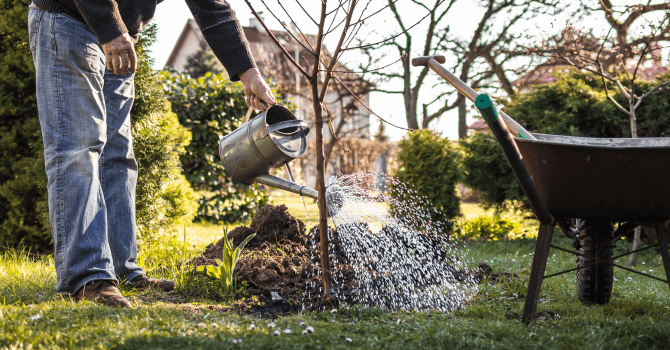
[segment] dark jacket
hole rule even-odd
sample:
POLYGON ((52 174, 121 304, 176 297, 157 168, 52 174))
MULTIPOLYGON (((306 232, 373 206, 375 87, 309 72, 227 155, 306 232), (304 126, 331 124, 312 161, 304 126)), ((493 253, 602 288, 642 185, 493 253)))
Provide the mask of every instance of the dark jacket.
MULTIPOLYGON (((141 30, 153 17, 157 3, 163 0, 33 0, 38 8, 54 13, 63 13, 81 21, 91 27, 101 44, 109 41, 123 34, 127 33, 136 40, 141 30)), ((232 80, 239 80, 238 74, 256 66, 243 31, 230 5, 224 0, 185 0, 189 7, 208 44, 226 69, 232 80)))

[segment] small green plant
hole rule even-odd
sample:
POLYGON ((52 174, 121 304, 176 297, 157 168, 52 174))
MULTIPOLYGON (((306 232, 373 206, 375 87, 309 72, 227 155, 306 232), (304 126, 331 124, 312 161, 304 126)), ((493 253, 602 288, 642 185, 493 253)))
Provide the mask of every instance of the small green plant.
POLYGON ((204 275, 219 281, 223 289, 224 295, 230 295, 237 292, 236 280, 233 275, 234 269, 244 247, 256 234, 252 234, 247 237, 234 249, 232 247, 232 240, 228 240, 227 235, 227 229, 224 229, 224 246, 221 260, 217 259, 216 261, 219 266, 207 265, 197 266, 194 273, 204 275))
POLYGON ((469 220, 467 220, 462 224, 460 238, 465 239, 489 241, 487 240, 497 240, 518 238, 523 236, 523 231, 521 230, 520 223, 507 219, 496 216, 481 215, 469 220))

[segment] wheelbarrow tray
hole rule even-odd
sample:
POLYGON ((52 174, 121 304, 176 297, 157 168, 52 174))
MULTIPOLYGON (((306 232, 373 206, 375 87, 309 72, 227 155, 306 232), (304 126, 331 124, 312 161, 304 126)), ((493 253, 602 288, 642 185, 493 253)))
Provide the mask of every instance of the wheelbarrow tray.
POLYGON ((541 197, 554 217, 607 219, 614 221, 657 221, 670 219, 670 138, 595 138, 562 136, 541 134, 533 134, 538 140, 515 138, 523 160, 541 197))

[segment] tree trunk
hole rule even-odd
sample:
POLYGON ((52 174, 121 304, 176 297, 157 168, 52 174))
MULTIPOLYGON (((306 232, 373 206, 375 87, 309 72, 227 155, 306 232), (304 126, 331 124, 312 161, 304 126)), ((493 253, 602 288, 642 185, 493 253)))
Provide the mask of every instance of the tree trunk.
POLYGON ((314 79, 312 83, 313 106, 315 114, 315 119, 316 147, 315 147, 317 162, 316 168, 317 172, 317 187, 319 194, 318 200, 317 200, 319 212, 320 259, 321 263, 323 295, 324 299, 327 299, 331 288, 331 282, 329 258, 329 247, 327 215, 325 179, 325 160, 323 142, 323 112, 321 104, 319 100, 318 79, 314 79))
POLYGON ((466 107, 466 103, 465 99, 462 99, 458 106, 458 134, 459 139, 463 139, 467 137, 466 107))
MULTIPOLYGON (((637 137, 635 111, 634 104, 633 106, 634 101, 632 97, 629 100, 629 107, 631 112, 630 116, 631 132, 632 139, 637 137)), ((635 229, 633 245, 633 251, 639 248, 641 237, 641 226, 639 226, 635 229)), ((632 253, 628 262, 626 265, 631 266, 637 265, 636 264, 637 253, 632 253)))
MULTIPOLYGON (((635 230, 634 237, 633 246, 632 250, 635 250, 639 248, 641 237, 641 226, 638 226, 635 230)), ((637 264, 636 263, 637 253, 633 253, 630 255, 630 259, 629 262, 625 265, 629 266, 633 266, 637 264)))

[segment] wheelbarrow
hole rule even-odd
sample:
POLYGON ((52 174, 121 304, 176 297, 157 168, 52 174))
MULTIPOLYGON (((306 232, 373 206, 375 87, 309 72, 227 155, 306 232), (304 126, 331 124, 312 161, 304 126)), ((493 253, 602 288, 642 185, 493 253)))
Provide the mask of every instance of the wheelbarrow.
POLYGON ((576 270, 578 299, 585 304, 603 304, 610 301, 614 279, 612 271, 615 267, 670 284, 670 262, 667 239, 670 229, 670 176, 666 173, 670 162, 670 138, 591 138, 538 134, 530 133, 504 113, 498 112, 487 95, 478 93, 458 79, 440 64, 446 62, 443 56, 416 57, 411 61, 414 66, 428 66, 470 100, 474 101, 502 148, 521 186, 540 225, 534 253, 522 321, 528 324, 533 321, 543 280, 576 270), (617 259, 636 252, 657 247, 662 259, 667 280, 639 272, 613 262, 617 259), (614 244, 622 235, 638 226, 646 226, 656 229, 658 243, 613 257, 614 244), (544 276, 551 247, 577 256, 577 267, 544 276), (555 226, 574 243, 575 251, 551 245, 555 226))

